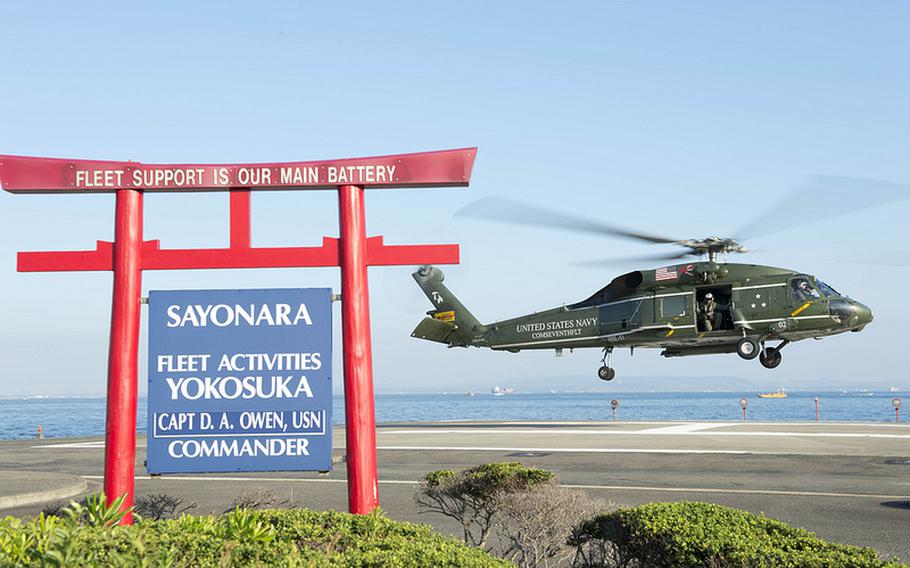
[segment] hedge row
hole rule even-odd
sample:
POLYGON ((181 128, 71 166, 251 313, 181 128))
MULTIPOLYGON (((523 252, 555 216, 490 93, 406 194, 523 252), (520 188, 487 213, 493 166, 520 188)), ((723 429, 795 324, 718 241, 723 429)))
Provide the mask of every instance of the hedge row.
POLYGON ((873 549, 829 543, 818 538, 812 533, 776 520, 737 509, 699 502, 678 502, 674 503, 653 503, 601 515, 584 524, 573 539, 580 552, 576 565, 603 566, 606 559, 639 566, 677 568, 714 567, 873 568, 899 568, 908 566, 895 560, 881 560, 873 549))
MULTIPOLYGON (((115 526, 119 501, 106 506, 100 497, 63 510, 63 517, 41 515, 27 522, 11 517, 0 519, 0 566, 382 566, 487 567, 512 565, 456 540, 443 537, 426 526, 391 521, 378 512, 364 516, 301 509, 249 511, 240 509, 221 516, 187 516, 167 521, 139 520, 135 526, 115 526)), ((824 542, 811 533, 776 520, 705 502, 654 503, 605 513, 583 523, 573 531, 568 544, 577 548, 573 566, 688 567, 910 568, 896 560, 881 560, 872 549, 824 542)), ((484 469, 489 475, 512 469, 484 469)))
POLYGON ((494 567, 511 565, 453 539, 443 537, 426 526, 392 521, 379 514, 357 516, 344 513, 292 509, 288 510, 237 511, 221 516, 186 516, 170 521, 139 521, 133 526, 89 526, 58 517, 40 515, 27 523, 11 517, 0 520, 0 566, 369 566, 384 567, 407 566, 494 567))

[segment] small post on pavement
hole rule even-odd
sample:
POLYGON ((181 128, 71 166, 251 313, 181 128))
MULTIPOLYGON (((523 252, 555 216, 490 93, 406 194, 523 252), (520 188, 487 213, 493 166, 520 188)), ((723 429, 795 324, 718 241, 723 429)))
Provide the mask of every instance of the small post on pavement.
POLYGON ((819 397, 815 397, 814 401, 815 403, 815 421, 818 422, 819 420, 819 397))
POLYGON ((616 417, 617 409, 619 405, 619 401, 616 399, 612 399, 611 401, 611 405, 613 421, 616 421, 616 417))
POLYGON ((895 410, 896 414, 896 423, 900 423, 900 410, 902 402, 900 398, 895 398, 892 400, 892 404, 895 410))
POLYGON ((747 411, 748 401, 745 397, 740 400, 740 405, 742 409, 743 413, 743 421, 747 421, 747 411))

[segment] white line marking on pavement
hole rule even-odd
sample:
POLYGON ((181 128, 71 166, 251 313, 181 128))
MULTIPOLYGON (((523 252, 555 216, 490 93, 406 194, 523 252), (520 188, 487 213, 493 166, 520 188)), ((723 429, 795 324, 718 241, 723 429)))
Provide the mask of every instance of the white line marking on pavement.
POLYGON ((55 444, 45 444, 30 446, 33 448, 64 448, 93 449, 104 448, 104 441, 90 441, 86 442, 69 443, 55 444))
MULTIPOLYGON (((610 485, 563 484, 564 487, 595 490, 671 492, 726 494, 768 495, 785 496, 849 498, 870 498, 886 500, 906 499, 906 496, 869 494, 801 491, 753 489, 737 489, 682 487, 665 487, 610 485)), ((261 482, 304 482, 346 484, 348 480, 342 479, 333 479, 254 477, 223 477, 201 476, 195 477, 169 476, 154 478, 156 482, 162 479, 169 480, 190 481, 261 482)), ((379 484, 400 485, 417 485, 419 481, 405 480, 379 480, 379 484)), ((96 475, 84 475, 83 478, 101 480, 104 476, 96 475)), ((153 480, 151 476, 136 476, 135 480, 144 481, 153 480)))
MULTIPOLYGON (((663 454, 677 454, 752 455, 806 455, 805 451, 770 451, 748 450, 696 449, 662 448, 606 448, 562 447, 558 448, 546 447, 454 446, 377 446, 377 450, 394 451, 466 451, 489 452, 507 452, 511 453, 524 452, 571 453, 640 453, 663 454)), ((35 448, 104 449, 103 444, 95 446, 79 444, 63 444, 57 445, 32 446, 35 448)), ((337 446, 333 449, 344 451, 344 446, 337 446)))
POLYGON ((724 432, 710 431, 705 432, 676 430, 661 428, 638 430, 602 430, 560 429, 546 428, 541 429, 531 428, 510 430, 504 429, 480 429, 476 428, 464 429, 456 429, 434 429, 382 430, 379 434, 469 434, 473 435, 482 434, 559 434, 617 436, 630 435, 673 435, 751 437, 817 437, 840 438, 874 438, 905 439, 910 440, 910 434, 892 434, 820 432, 780 432, 766 431, 724 432))
POLYGON ((492 447, 471 447, 449 446, 442 447, 432 446, 379 446, 377 450, 409 450, 432 451, 483 451, 506 452, 537 452, 560 453, 648 453, 671 454, 752 454, 775 455, 788 455, 787 453, 738 450, 667 449, 661 448, 652 449, 642 448, 546 448, 492 447))
MULTIPOLYGON (((651 425, 656 426, 690 424, 686 421, 648 421, 626 420, 618 422, 610 420, 566 421, 500 421, 478 422, 467 420, 454 421, 437 421, 432 424, 460 426, 473 422, 480 426, 490 425, 531 426, 602 426, 606 427, 651 425)), ((819 428, 827 428, 833 426, 857 427, 892 428, 910 430, 908 423, 876 422, 824 421, 820 422, 808 421, 766 421, 750 420, 745 422, 741 420, 731 421, 715 420, 717 421, 703 421, 720 426, 739 427, 764 426, 789 426, 819 428)), ((400 424, 380 424, 379 427, 400 427, 400 424)), ((412 424, 421 424, 417 421, 412 424)))
MULTIPOLYGON (((199 476, 187 477, 180 475, 165 475, 156 477, 148 476, 135 476, 135 480, 170 480, 193 481, 219 481, 242 482, 258 482, 262 481, 275 482, 302 482, 325 483, 347 483, 346 479, 318 478, 290 478, 268 477, 227 477, 199 476)), ((379 480, 380 483, 390 484, 411 485, 417 485, 418 481, 400 480, 379 480)), ((102 480, 104 476, 98 475, 83 475, 84 478, 91 479, 102 480)))
POLYGON ((638 433, 645 434, 666 434, 691 433, 725 426, 724 424, 710 423, 690 423, 688 424, 683 424, 646 429, 637 431, 638 433))
MULTIPOLYGON (((502 447, 473 447, 451 446, 440 447, 434 446, 378 446, 376 450, 465 451, 525 452, 576 453, 651 453, 674 454, 753 454, 776 455, 788 455, 791 453, 735 450, 697 450, 674 449, 618 448, 524 448, 502 447)), ((85 445, 89 443, 32 446, 36 448, 66 448, 89 449, 104 449, 103 443, 99 442, 100 445, 85 445)), ((336 447, 335 449, 343 450, 345 447, 336 447)))
POLYGON ((905 499, 905 497, 890 495, 860 494, 850 493, 820 492, 779 490, 702 488, 630 486, 620 486, 580 485, 564 484, 565 487, 584 489, 601 490, 675 492, 709 493, 720 494, 776 495, 781 496, 829 497, 842 498, 858 498, 893 499, 905 499))

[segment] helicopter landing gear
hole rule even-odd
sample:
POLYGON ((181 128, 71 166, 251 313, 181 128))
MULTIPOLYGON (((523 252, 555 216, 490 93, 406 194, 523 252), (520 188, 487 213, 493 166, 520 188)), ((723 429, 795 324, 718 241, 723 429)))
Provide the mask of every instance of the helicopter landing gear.
POLYGON ((759 360, 762 366, 768 369, 773 369, 779 366, 782 360, 782 356, 780 352, 790 341, 785 340, 775 348, 769 348, 765 347, 763 342, 761 351, 759 355, 759 360))
POLYGON ((772 348, 770 349, 762 350, 759 355, 760 364, 767 369, 773 369, 780 365, 782 360, 782 356, 778 350, 772 348))
POLYGON ((613 368, 606 366, 601 366, 598 370, 597 374, 600 379, 606 381, 611 381, 615 376, 615 371, 613 368))
POLYGON ((602 360, 602 365, 597 372, 599 379, 606 381, 611 381, 615 376, 615 370, 609 366, 612 358, 612 348, 604 348, 604 354, 602 360))
POLYGON ((742 359, 751 360, 758 356, 760 351, 758 343, 753 339, 744 336, 737 345, 736 352, 742 359))

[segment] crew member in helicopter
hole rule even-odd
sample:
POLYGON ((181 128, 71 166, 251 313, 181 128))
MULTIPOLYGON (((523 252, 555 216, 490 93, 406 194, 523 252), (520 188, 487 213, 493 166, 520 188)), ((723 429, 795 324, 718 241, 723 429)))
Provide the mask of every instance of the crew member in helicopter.
POLYGON ((715 318, 718 310, 718 306, 714 298, 713 294, 709 292, 705 295, 703 300, 699 306, 698 310, 701 323, 701 327, 704 332, 711 332, 715 327, 715 318))
POLYGON ((799 301, 810 301, 818 298, 819 294, 811 285, 807 280, 803 279, 799 281, 799 282, 795 290, 796 299, 799 301))

